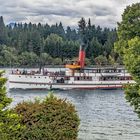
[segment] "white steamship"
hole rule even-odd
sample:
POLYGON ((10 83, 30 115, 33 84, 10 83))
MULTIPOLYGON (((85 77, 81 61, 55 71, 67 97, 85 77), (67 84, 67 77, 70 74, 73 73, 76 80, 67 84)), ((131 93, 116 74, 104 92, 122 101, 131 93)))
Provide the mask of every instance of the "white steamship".
POLYGON ((67 64, 66 66, 66 70, 64 71, 54 71, 56 72, 48 71, 43 71, 40 73, 33 71, 27 72, 29 71, 22 71, 16 70, 9 74, 9 88, 12 89, 49 89, 47 90, 54 89, 114 89, 123 88, 124 85, 128 83, 135 83, 131 76, 124 68, 120 67, 106 67, 86 68, 85 65, 85 53, 84 46, 81 46, 80 48, 78 61, 71 64, 67 64))

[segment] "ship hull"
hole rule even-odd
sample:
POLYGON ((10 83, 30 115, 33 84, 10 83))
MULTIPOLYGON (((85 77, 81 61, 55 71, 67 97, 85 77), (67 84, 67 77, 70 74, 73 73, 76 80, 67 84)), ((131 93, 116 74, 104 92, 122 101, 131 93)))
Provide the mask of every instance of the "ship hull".
POLYGON ((9 81, 9 89, 50 89, 50 88, 49 84, 50 80, 48 76, 34 75, 15 75, 11 74, 8 79, 9 81))
POLYGON ((98 89, 122 89, 124 87, 125 83, 123 84, 121 83, 120 85, 119 83, 113 84, 114 83, 107 84, 103 83, 105 84, 99 83, 97 85, 97 82, 92 84, 70 84, 58 83, 60 84, 55 83, 51 83, 45 82, 47 83, 31 82, 27 82, 27 81, 25 82, 9 81, 9 89, 41 89, 46 90, 57 89, 61 89, 65 90, 70 89, 87 89, 91 90, 98 89))
POLYGON ((61 89, 65 90, 70 89, 74 89, 89 90, 104 89, 121 89, 125 86, 121 85, 104 85, 100 84, 96 85, 98 84, 84 85, 79 84, 67 85, 59 85, 53 84, 55 85, 52 85, 51 89, 61 89))
POLYGON ((48 85, 49 84, 39 84, 27 83, 29 82, 25 83, 17 82, 11 82, 13 81, 9 82, 9 89, 21 89, 25 90, 26 89, 30 89, 35 90, 33 89, 38 90, 44 89, 45 90, 46 90, 50 89, 48 85))
POLYGON ((43 89, 41 90, 49 90, 64 89, 62 90, 75 89, 89 90, 102 89, 121 89, 125 86, 123 85, 114 85, 116 84, 107 85, 97 84, 99 85, 95 84, 88 85, 74 84, 76 85, 72 84, 71 85, 65 84, 48 84, 50 83, 42 84, 27 83, 15 82, 10 82, 9 87, 9 89, 25 89, 23 90, 28 89, 32 90, 34 89, 39 90, 43 89))

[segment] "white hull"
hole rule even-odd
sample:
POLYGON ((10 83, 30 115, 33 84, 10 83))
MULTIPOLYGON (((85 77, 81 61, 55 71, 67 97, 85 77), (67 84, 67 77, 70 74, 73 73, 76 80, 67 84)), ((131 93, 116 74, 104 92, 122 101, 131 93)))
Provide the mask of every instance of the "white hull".
POLYGON ((10 74, 8 80, 9 78, 9 89, 49 89, 50 86, 48 84, 50 81, 49 77, 45 76, 37 75, 14 75, 10 74))
POLYGON ((39 85, 35 84, 30 84, 26 83, 28 84, 22 83, 11 83, 10 81, 9 85, 9 89, 46 89, 46 90, 50 89, 48 85, 46 84, 37 84, 39 85))
POLYGON ((51 78, 49 76, 37 75, 9 75, 9 89, 47 89, 45 90, 54 89, 114 89, 123 88, 124 84, 131 83, 136 83, 132 80, 114 81, 99 81, 96 76, 94 81, 76 81, 72 80, 64 83, 58 83, 52 82, 51 78))

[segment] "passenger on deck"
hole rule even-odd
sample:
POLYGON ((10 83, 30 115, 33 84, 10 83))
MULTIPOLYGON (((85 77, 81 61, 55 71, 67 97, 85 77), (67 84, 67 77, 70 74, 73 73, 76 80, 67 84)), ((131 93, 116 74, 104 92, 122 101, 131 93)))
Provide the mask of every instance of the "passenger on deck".
POLYGON ((16 73, 16 74, 20 74, 20 72, 17 68, 16 73))
POLYGON ((46 68, 44 74, 47 75, 48 73, 47 69, 46 68))
POLYGON ((23 75, 26 74, 25 68, 22 73, 23 75))

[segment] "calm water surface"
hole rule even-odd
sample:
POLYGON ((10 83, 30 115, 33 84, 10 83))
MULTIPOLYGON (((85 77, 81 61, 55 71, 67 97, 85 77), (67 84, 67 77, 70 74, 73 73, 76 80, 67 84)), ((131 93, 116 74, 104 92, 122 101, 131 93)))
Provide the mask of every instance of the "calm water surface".
MULTIPOLYGON (((80 117, 81 121, 80 129, 79 134, 79 140, 140 140, 140 121, 137 116, 133 111, 131 107, 127 104, 122 90, 70 90, 68 91, 55 91, 55 95, 62 98, 66 98, 70 101, 75 105, 80 117)), ((21 90, 17 90, 15 91, 10 91, 9 90, 8 95, 13 98, 12 106, 16 105, 17 103, 22 101, 25 100, 32 100, 36 97, 42 98, 46 96, 48 93, 47 91, 35 91, 27 90, 25 91, 21 90)))

